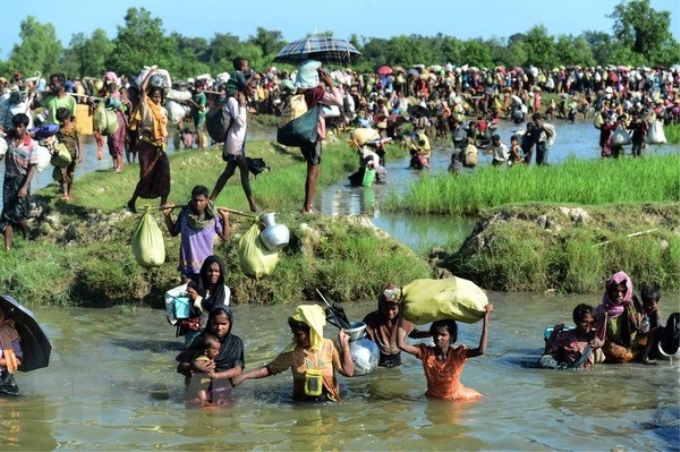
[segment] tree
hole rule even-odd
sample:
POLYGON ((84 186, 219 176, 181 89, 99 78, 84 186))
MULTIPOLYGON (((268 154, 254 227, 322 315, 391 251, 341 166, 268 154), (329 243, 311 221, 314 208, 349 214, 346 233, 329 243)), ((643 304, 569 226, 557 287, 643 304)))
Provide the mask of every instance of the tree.
POLYGON ((474 66, 482 68, 493 68, 495 65, 491 51, 487 44, 480 38, 466 41, 463 46, 463 50, 461 54, 461 62, 474 66))
POLYGON ((574 38, 574 36, 560 35, 555 45, 555 54, 557 61, 564 65, 571 66, 577 65, 588 66, 594 66, 594 61, 593 54, 589 44, 583 37, 574 38))
POLYGON ((118 27, 117 37, 113 40, 114 48, 106 62, 107 69, 115 70, 122 74, 134 75, 140 72, 144 66, 155 65, 171 70, 173 66, 178 66, 180 55, 173 53, 174 41, 165 36, 162 27, 162 21, 157 18, 152 18, 149 12, 145 9, 129 8, 124 19, 126 25, 118 27))
POLYGON ((542 25, 532 27, 526 34, 526 37, 523 42, 527 55, 527 63, 540 68, 549 68, 559 63, 555 56, 555 46, 554 39, 548 35, 547 29, 542 25))
POLYGON ((607 17, 614 18, 613 32, 616 38, 624 45, 628 47, 635 53, 643 56, 649 65, 653 65, 663 58, 664 50, 673 45, 674 40, 670 31, 670 11, 657 11, 651 8, 649 0, 633 0, 628 2, 623 1, 615 7, 613 13, 607 17))
POLYGON ((281 31, 269 31, 259 26, 256 31, 256 35, 250 38, 248 42, 257 46, 260 47, 262 55, 266 57, 274 57, 284 46, 281 31))
POLYGON ((103 29, 96 29, 88 39, 83 33, 78 33, 72 36, 70 43, 70 47, 66 49, 63 63, 65 67, 69 67, 68 74, 74 76, 89 76, 98 77, 104 74, 107 69, 105 63, 114 48, 113 44, 109 39, 103 29))
POLYGON ((20 45, 15 44, 9 59, 12 66, 19 71, 32 74, 36 70, 48 74, 55 72, 60 70, 60 62, 63 48, 61 42, 57 39, 55 30, 52 24, 42 24, 36 21, 35 16, 28 16, 20 25, 20 36, 22 40, 20 45))

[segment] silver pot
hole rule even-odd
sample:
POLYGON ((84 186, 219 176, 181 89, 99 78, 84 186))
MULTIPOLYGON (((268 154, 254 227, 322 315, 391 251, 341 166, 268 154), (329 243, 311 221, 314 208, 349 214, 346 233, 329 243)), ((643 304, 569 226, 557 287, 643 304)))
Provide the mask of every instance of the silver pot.
POLYGON ((350 324, 350 328, 345 330, 348 335, 350 336, 349 339, 350 342, 356 341, 362 339, 366 336, 366 331, 367 325, 363 322, 354 322, 350 324))
POLYGON ((275 213, 268 213, 261 216, 260 219, 264 226, 264 228, 260 235, 260 239, 266 248, 271 251, 276 251, 288 245, 290 238, 290 232, 287 226, 275 223, 275 213))

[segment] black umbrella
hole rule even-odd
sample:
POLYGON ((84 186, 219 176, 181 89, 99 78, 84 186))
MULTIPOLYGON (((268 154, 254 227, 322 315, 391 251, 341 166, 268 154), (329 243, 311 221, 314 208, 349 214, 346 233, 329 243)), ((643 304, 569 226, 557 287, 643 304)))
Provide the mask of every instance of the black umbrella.
POLYGON ((0 295, 0 304, 5 314, 6 318, 14 320, 16 328, 21 340, 21 346, 23 354, 22 363, 18 370, 26 372, 42 368, 48 367, 52 347, 44 332, 37 322, 32 311, 22 305, 9 295, 0 295))

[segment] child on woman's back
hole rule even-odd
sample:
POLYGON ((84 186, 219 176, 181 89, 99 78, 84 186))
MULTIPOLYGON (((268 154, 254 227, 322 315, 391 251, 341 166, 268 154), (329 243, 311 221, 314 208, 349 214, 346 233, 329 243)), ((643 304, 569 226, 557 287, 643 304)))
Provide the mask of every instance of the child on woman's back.
POLYGON ((210 393, 211 383, 214 372, 214 359, 219 353, 221 346, 219 339, 213 334, 207 333, 203 335, 203 353, 199 353, 193 358, 192 363, 197 372, 191 377, 186 377, 187 393, 187 399, 206 404, 210 403, 210 393))
POLYGON ((485 306, 485 312, 479 346, 471 350, 464 344, 452 348, 457 339, 457 323, 453 320, 441 320, 433 322, 430 329, 434 343, 434 348, 423 344, 416 345, 408 344, 405 340, 406 334, 401 331, 397 334, 399 349, 414 355, 422 361, 424 371, 427 382, 427 397, 446 400, 472 400, 482 397, 480 393, 473 389, 463 386, 460 382, 460 375, 467 359, 483 355, 487 349, 488 326, 490 314, 493 310, 493 305, 489 304, 485 306))

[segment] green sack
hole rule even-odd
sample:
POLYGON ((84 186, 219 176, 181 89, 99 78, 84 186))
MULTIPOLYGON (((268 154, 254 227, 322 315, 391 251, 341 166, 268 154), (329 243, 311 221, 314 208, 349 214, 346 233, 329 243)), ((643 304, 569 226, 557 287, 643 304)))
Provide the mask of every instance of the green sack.
POLYGON ((109 110, 105 108, 105 103, 100 101, 93 113, 93 117, 94 129, 104 135, 110 135, 116 133, 119 127, 118 118, 115 111, 109 110))
POLYGON ((471 281, 453 276, 445 279, 420 279, 412 281, 401 289, 401 298, 403 302, 403 317, 416 324, 423 324, 439 320, 450 319, 467 323, 474 323, 483 318, 488 299, 484 291, 471 281))
POLYGON ((163 234, 150 212, 151 208, 147 205, 146 211, 140 218, 131 238, 131 243, 136 260, 139 265, 146 267, 156 267, 162 265, 165 261, 165 250, 163 234))
POLYGON ((366 167, 364 171, 364 174, 362 182, 362 186, 365 187, 372 187, 376 177, 376 173, 375 169, 367 167, 366 167))
POLYGON ((282 145, 287 146, 299 147, 307 145, 314 145, 318 140, 318 114, 319 106, 317 105, 303 114, 277 129, 277 142, 282 145))
POLYGON ((260 227, 259 222, 252 225, 239 241, 238 250, 239 261, 242 272, 247 276, 251 278, 258 279, 271 274, 274 270, 278 262, 278 252, 269 250, 265 247, 260 238, 260 227))
POLYGON ((54 152, 51 157, 50 162, 53 166, 60 168, 65 168, 71 163, 72 159, 69 151, 65 144, 61 143, 57 143, 57 152, 54 152))

